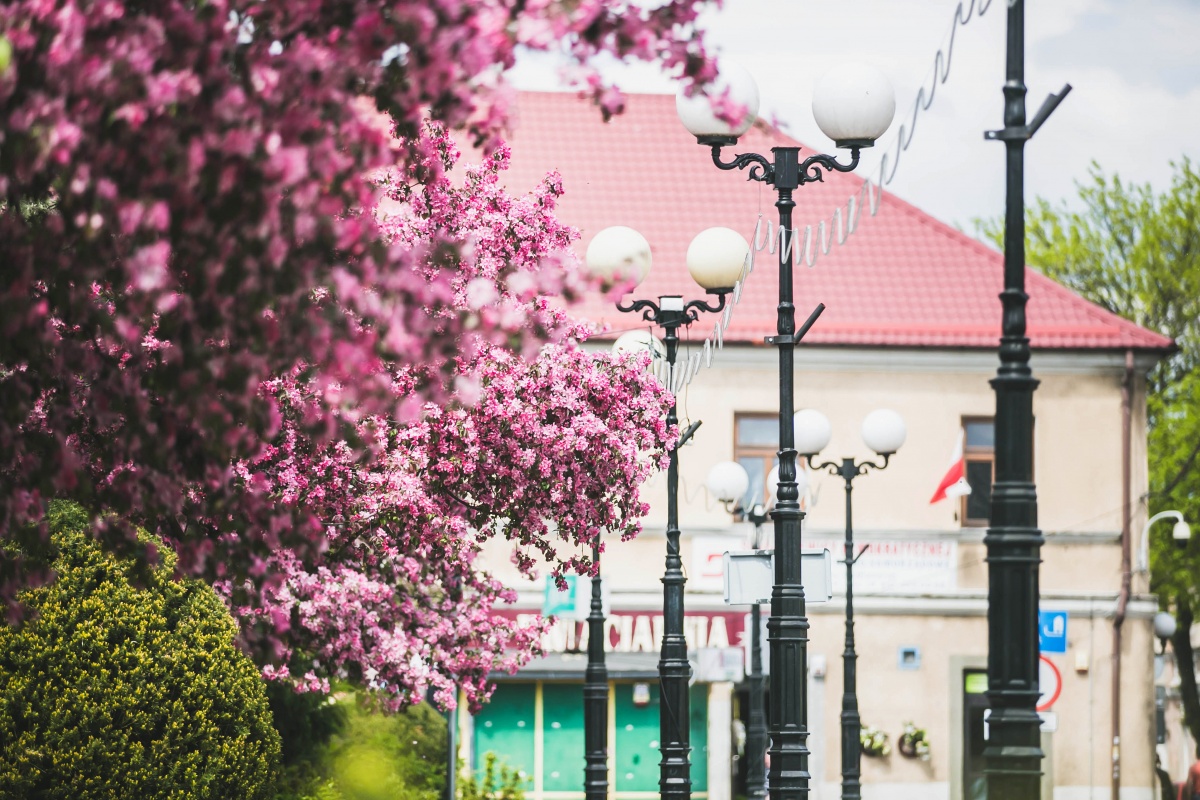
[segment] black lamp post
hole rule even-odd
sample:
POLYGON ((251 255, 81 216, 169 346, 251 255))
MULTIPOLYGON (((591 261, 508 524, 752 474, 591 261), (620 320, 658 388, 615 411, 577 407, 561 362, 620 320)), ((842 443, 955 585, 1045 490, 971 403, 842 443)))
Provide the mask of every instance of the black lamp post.
MULTIPOLYGON (((765 708, 765 687, 762 669, 761 606, 756 603, 751 605, 750 626, 750 666, 746 678, 748 692, 749 722, 747 726, 745 752, 747 796, 755 800, 760 800, 768 795, 765 764, 768 736, 765 708)), ((763 524, 770 519, 769 511, 778 486, 778 468, 772 469, 766 478, 766 498, 763 497, 764 486, 750 487, 750 478, 744 467, 738 462, 728 461, 714 465, 706 478, 706 489, 732 513, 740 515, 754 526, 752 549, 757 552, 763 545, 763 524), (748 489, 754 494, 753 499, 747 493, 748 489)), ((798 473, 798 495, 803 495, 807 485, 804 473, 798 473)))
POLYGON ((1008 0, 1004 129, 986 132, 985 138, 1004 141, 1006 148, 1006 195, 1002 332, 999 348, 1000 367, 991 382, 996 396, 995 433, 995 477, 992 489, 989 528, 985 536, 989 581, 988 612, 988 700, 990 709, 988 742, 984 751, 989 800, 1022 800, 1039 795, 1041 773, 1040 720, 1035 707, 1038 696, 1038 613, 1040 548, 1045 538, 1037 527, 1037 501, 1033 473, 1033 394, 1038 383, 1029 367, 1030 347, 1026 332, 1025 256, 1024 252, 1023 147, 1071 88, 1068 84, 1058 95, 1049 96, 1031 122, 1026 123, 1024 68, 1024 0, 1008 0))
MULTIPOLYGON (((746 738, 747 776, 747 796, 753 800, 760 800, 767 796, 767 778, 764 758, 768 743, 765 707, 765 691, 761 652, 761 617, 760 604, 754 603, 751 608, 751 656, 750 671, 747 677, 749 701, 749 721, 746 738)), ((754 526, 753 550, 760 550, 762 543, 762 526, 770 518, 767 510, 760 504, 754 504, 744 515, 754 526)))
MULTIPOLYGON (((764 759, 768 741, 761 650, 761 617, 760 604, 754 603, 751 609, 751 670, 748 676, 749 690, 749 724, 747 728, 746 750, 748 759, 747 780, 747 792, 749 799, 758 800, 767 796, 767 782, 766 767, 764 759)), ((770 516, 761 505, 754 505, 745 517, 756 527, 752 548, 757 551, 761 548, 762 526, 770 516)))
POLYGON ((598 540, 593 546, 593 559, 597 565, 597 573, 592 582, 592 592, 590 610, 588 618, 588 660, 583 691, 584 700, 585 752, 585 800, 605 800, 608 792, 607 768, 608 682, 604 648, 604 619, 602 596, 602 584, 599 571, 600 549, 598 540))
POLYGON ((853 605, 853 566, 865 550, 854 553, 852 517, 852 500, 853 480, 871 469, 884 470, 907 436, 903 420, 896 412, 883 409, 872 412, 863 421, 862 436, 866 445, 882 457, 882 463, 858 462, 851 458, 814 464, 814 458, 829 442, 831 431, 830 423, 821 413, 807 408, 796 415, 797 448, 806 458, 810 468, 824 470, 843 479, 845 491, 845 543, 846 590, 845 639, 843 657, 843 689, 841 722, 842 800, 861 800, 861 721, 856 690, 856 668, 857 656, 855 647, 853 605))
POLYGON ((818 125, 839 147, 851 149, 850 163, 840 165, 832 156, 820 154, 801 160, 799 147, 772 147, 773 161, 756 153, 736 155, 730 162, 722 161, 721 148, 734 145, 749 128, 758 105, 757 87, 743 70, 722 69, 715 97, 728 90, 728 99, 749 111, 737 127, 717 117, 707 96, 677 97, 680 119, 701 145, 711 147, 713 163, 722 170, 748 169, 748 178, 769 184, 776 190, 780 230, 777 335, 765 340, 779 349, 779 481, 777 502, 772 515, 775 527, 775 575, 768 626, 770 649, 770 692, 769 727, 771 739, 769 784, 772 800, 807 798, 809 791, 807 707, 807 617, 801 575, 801 526, 804 513, 800 510, 792 418, 794 409, 794 349, 825 306, 819 304, 800 329, 796 330, 792 267, 794 190, 807 183, 823 180, 823 170, 847 172, 857 167, 861 148, 870 146, 886 130, 894 114, 894 95, 885 77, 868 67, 848 67, 826 76, 815 89, 813 108, 818 125))
MULTIPOLYGON (((700 423, 696 422, 683 431, 670 453, 667 474, 667 551, 664 578, 664 629, 659 666, 660 686, 660 793, 664 800, 688 800, 690 796, 689 686, 691 671, 684 632, 684 589, 686 581, 682 568, 678 514, 678 449, 693 435, 700 423)), ((632 300, 629 305, 618 303, 617 309, 625 314, 641 312, 643 320, 662 328, 669 382, 673 382, 680 327, 696 321, 701 312, 717 313, 724 309, 727 296, 741 276, 749 246, 742 236, 728 228, 710 228, 696 236, 688 250, 687 261, 692 278, 716 298, 714 306, 703 300, 684 301, 681 295, 664 295, 655 300, 632 300)), ((603 278, 640 281, 650 269, 650 250, 645 238, 630 228, 617 226, 600 231, 588 246, 586 260, 589 271, 603 278)), ((668 428, 678 425, 676 406, 673 401, 667 415, 668 428)))

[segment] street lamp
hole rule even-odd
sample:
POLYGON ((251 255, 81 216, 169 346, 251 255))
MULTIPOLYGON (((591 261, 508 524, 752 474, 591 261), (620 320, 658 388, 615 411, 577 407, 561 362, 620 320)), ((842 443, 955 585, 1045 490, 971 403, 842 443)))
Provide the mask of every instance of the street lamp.
POLYGON ((805 409, 796 414, 795 422, 798 453, 805 457, 810 468, 824 470, 843 479, 845 491, 845 524, 844 563, 846 568, 844 668, 841 722, 842 800, 859 800, 861 796, 861 722, 856 691, 856 659, 853 611, 853 566, 868 546, 855 555, 854 550, 852 520, 852 481, 870 469, 881 470, 886 469, 890 458, 903 444, 906 438, 906 426, 898 412, 886 409, 875 410, 864 418, 861 429, 862 441, 873 451, 882 457, 882 464, 871 461, 857 462, 852 458, 843 458, 840 463, 831 461, 815 465, 812 460, 829 442, 832 430, 829 421, 820 411, 805 409))
POLYGON ((1153 628, 1155 636, 1159 639, 1161 647, 1161 652, 1165 657, 1166 651, 1166 643, 1175 633, 1177 629, 1177 621, 1173 615, 1166 611, 1162 611, 1157 613, 1153 619, 1153 628))
POLYGON ((583 690, 585 719, 585 800, 605 800, 608 793, 607 766, 607 723, 608 675, 605 662, 604 643, 604 618, 602 596, 602 584, 599 570, 600 552, 598 537, 593 546, 593 559, 596 564, 596 575, 592 582, 591 604, 587 620, 589 637, 588 644, 588 659, 583 690))
MULTIPOLYGON (((767 749, 767 727, 765 709, 761 651, 761 619, 760 604, 751 605, 750 668, 746 677, 749 699, 749 722, 746 733, 747 797, 758 800, 767 796, 767 780, 764 757, 767 749)), ((741 464, 732 461, 715 464, 706 478, 706 489, 730 511, 742 516, 754 525, 752 549, 756 551, 762 548, 762 527, 769 517, 768 513, 774 504, 778 483, 778 468, 773 468, 767 478, 767 503, 753 502, 748 508, 741 506, 749 487, 749 475, 741 464)), ((806 478, 802 472, 797 475, 798 492, 802 496, 806 488, 806 478)))
POLYGON ((1172 532, 1172 538, 1178 548, 1186 547, 1191 535, 1191 530, 1182 513, 1175 510, 1167 510, 1154 515, 1148 519, 1144 526, 1139 549, 1138 571, 1149 572, 1149 541, 1151 529, 1154 523, 1166 519, 1176 519, 1172 532))
MULTIPOLYGON (((683 433, 670 453, 667 475, 667 551, 664 583, 664 629, 659 666, 660 686, 660 794, 666 800, 686 800, 690 797, 689 686, 691 672, 683 628, 685 579, 682 569, 678 520, 678 451, 701 423, 695 422, 683 433)), ((716 298, 714 306, 703 300, 684 301, 682 295, 662 295, 657 300, 633 300, 628 306, 618 302, 617 309, 625 313, 641 312, 643 319, 662 328, 665 355, 672 383, 681 326, 697 321, 700 312, 719 313, 742 274, 750 246, 740 234, 728 228, 710 228, 697 235, 687 250, 686 261, 690 275, 699 285, 716 298)), ((602 278, 639 282, 648 274, 651 265, 650 248, 644 237, 630 228, 619 226, 599 231, 588 246, 585 259, 590 272, 602 278)), ((668 428, 677 426, 676 404, 672 402, 667 415, 668 428)))
MULTIPOLYGON (((1024 72, 1024 0, 1009 0, 1007 16, 1006 77, 1004 89, 1003 129, 984 133, 987 139, 1003 141, 1006 148, 1006 189, 1001 333, 997 376, 990 381, 996 396, 994 476, 988 530, 984 540, 988 570, 988 677, 989 731, 984 753, 988 797, 992 800, 1024 800, 1040 793, 1042 758, 1040 720, 1036 707, 1039 691, 1039 654, 1038 625, 1040 549, 1045 539, 1037 526, 1037 498, 1033 475, 1033 395, 1038 383, 1029 365, 1031 350, 1026 331, 1024 173, 1023 147, 1071 89, 1070 85, 1046 100, 1031 121, 1026 119, 1024 72)), ((1114 738, 1114 763, 1119 744, 1114 738)))
POLYGON ((825 306, 819 305, 800 328, 796 329, 792 269, 792 229, 793 193, 799 186, 823 179, 823 170, 847 172, 857 167, 861 148, 871 146, 890 124, 895 110, 894 95, 885 77, 868 67, 841 68, 822 79, 814 91, 813 112, 818 125, 839 147, 851 150, 850 163, 840 164, 830 155, 817 154, 801 161, 799 147, 772 147, 773 161, 755 153, 735 155, 732 161, 722 161, 721 148, 734 145, 753 122, 759 98, 753 79, 742 70, 723 69, 712 94, 677 95, 679 118, 700 144, 711 148, 713 163, 722 170, 748 169, 748 178, 771 185, 776 190, 780 235, 777 334, 765 340, 779 349, 780 391, 779 414, 779 460, 780 478, 778 502, 772 514, 775 527, 775 575, 768 626, 770 646, 770 793, 775 800, 806 798, 809 792, 806 666, 808 625, 801 575, 801 512, 797 482, 797 456, 793 441, 794 349, 825 306), (711 97, 718 97, 747 112, 736 126, 714 111, 711 97))

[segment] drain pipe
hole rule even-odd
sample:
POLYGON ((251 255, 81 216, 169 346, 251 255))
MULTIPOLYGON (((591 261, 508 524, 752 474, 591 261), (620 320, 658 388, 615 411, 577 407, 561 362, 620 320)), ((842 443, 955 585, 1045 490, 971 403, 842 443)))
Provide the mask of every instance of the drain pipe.
POLYGON ((1133 350, 1127 350, 1125 356, 1125 373, 1122 388, 1122 515, 1121 538, 1121 584, 1113 624, 1112 683, 1112 800, 1119 800, 1120 790, 1121 657, 1122 629, 1131 592, 1131 528, 1132 414, 1134 371, 1133 350))

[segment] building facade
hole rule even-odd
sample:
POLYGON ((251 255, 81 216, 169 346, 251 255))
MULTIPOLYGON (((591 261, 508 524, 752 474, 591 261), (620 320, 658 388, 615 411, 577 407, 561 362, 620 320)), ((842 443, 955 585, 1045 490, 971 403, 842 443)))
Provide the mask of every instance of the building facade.
MULTIPOLYGON (((855 543, 869 545, 854 569, 859 702, 863 723, 890 735, 891 755, 862 759, 865 798, 975 800, 979 795, 986 717, 987 577, 984 545, 993 443, 994 395, 988 382, 997 367, 1002 256, 887 194, 878 211, 812 267, 796 267, 798 317, 822 301, 828 308, 797 352, 796 407, 823 410, 835 430, 824 460, 871 456, 857 435, 860 422, 873 408, 892 408, 907 421, 908 440, 886 469, 854 481, 855 543), (961 438, 970 495, 929 502, 961 438), (907 722, 928 732, 929 760, 903 757, 895 746, 907 722)), ((1050 621, 1043 661, 1044 797, 1059 800, 1111 797, 1116 765, 1123 800, 1154 798, 1153 600, 1136 580, 1116 653, 1112 622, 1123 574, 1122 544, 1141 531, 1147 486, 1144 376, 1171 342, 1110 315, 1031 271, 1029 315, 1036 378, 1034 464, 1042 532, 1041 605, 1050 621)), ((759 253, 712 360, 677 397, 681 424, 704 423, 680 453, 682 550, 687 577, 687 632, 695 676, 690 708, 693 794, 713 800, 730 800, 745 790, 741 742, 746 714, 743 672, 749 609, 724 605, 721 555, 749 548, 751 527, 705 493, 704 476, 719 461, 738 460, 748 468, 759 497, 777 445, 777 354, 762 341, 775 330, 776 266, 766 251, 759 253)), ((711 224, 732 227, 750 237, 774 200, 761 187, 717 170, 676 122, 672 97, 632 96, 626 114, 607 125, 572 94, 521 94, 509 185, 527 189, 553 168, 563 176, 562 219, 581 228, 583 246, 603 227, 622 223, 640 229, 655 250, 653 274, 633 296, 702 295, 688 278, 682 260, 689 238, 711 224)), ((499 684, 493 700, 478 716, 461 720, 462 756, 474 767, 489 750, 525 774, 529 800, 574 800, 583 796, 582 683, 587 633, 558 596, 518 576, 502 543, 491 543, 482 562, 520 592, 514 615, 560 608, 543 657, 499 684)), ((608 594, 610 795, 618 800, 658 796, 658 673, 665 544, 665 475, 655 475, 646 487, 652 507, 642 535, 632 542, 607 541, 601 572, 608 594)), ((813 798, 839 797, 844 571, 834 563, 832 600, 809 605, 808 711, 813 798)), ((844 496, 841 478, 811 470, 803 546, 842 558, 844 496)), ((816 223, 860 190, 857 177, 835 175, 797 192, 797 219, 816 223)), ((616 333, 639 326, 596 298, 583 311, 616 333)), ((737 153, 794 142, 762 126, 743 138, 737 153)), ((702 320, 689 332, 682 352, 698 352, 713 326, 702 320)))

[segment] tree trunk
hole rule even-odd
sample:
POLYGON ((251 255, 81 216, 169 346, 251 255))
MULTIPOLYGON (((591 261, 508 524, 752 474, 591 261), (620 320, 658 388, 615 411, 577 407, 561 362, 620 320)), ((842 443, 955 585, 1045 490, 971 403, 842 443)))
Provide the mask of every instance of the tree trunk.
MULTIPOLYGON (((1195 669, 1195 662, 1190 633, 1193 622, 1193 615, 1189 601, 1184 595, 1178 595, 1176 599, 1177 628, 1172 638, 1172 648, 1175 654, 1176 665, 1180 678, 1180 692, 1184 715, 1184 721, 1194 741, 1200 743, 1200 694, 1198 694, 1195 669)), ((1200 758, 1200 746, 1196 757, 1200 758)))

